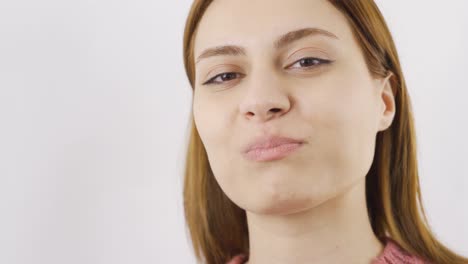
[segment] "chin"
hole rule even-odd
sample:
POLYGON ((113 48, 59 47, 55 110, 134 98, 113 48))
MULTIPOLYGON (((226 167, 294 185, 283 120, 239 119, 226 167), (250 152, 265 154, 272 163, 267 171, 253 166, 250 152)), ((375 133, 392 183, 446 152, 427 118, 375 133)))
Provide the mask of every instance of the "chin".
POLYGON ((293 194, 294 195, 282 195, 278 194, 273 197, 265 197, 261 200, 257 200, 255 204, 251 203, 250 206, 242 207, 251 213, 257 214, 268 215, 287 215, 297 213, 308 210, 316 205, 311 197, 303 196, 305 197, 297 197, 293 194))

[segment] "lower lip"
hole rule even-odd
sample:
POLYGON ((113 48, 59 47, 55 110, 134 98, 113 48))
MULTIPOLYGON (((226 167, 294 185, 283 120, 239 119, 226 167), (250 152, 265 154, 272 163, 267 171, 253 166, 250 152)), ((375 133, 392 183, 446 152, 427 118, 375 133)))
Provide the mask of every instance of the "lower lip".
POLYGON ((257 161, 268 161, 279 160, 287 156, 292 153, 300 147, 302 146, 302 143, 290 143, 286 144, 283 144, 275 147, 269 148, 255 149, 248 152, 244 155, 250 160, 257 161))

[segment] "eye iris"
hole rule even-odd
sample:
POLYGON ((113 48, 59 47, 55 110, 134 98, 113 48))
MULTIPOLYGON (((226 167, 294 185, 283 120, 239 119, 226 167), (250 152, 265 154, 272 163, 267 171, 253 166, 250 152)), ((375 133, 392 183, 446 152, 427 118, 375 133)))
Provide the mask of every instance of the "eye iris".
POLYGON ((306 59, 301 59, 300 61, 300 65, 306 67, 312 65, 318 64, 320 62, 316 59, 312 58, 304 58, 306 59))
POLYGON ((237 75, 234 73, 225 73, 221 75, 221 79, 225 81, 228 80, 232 79, 237 75))

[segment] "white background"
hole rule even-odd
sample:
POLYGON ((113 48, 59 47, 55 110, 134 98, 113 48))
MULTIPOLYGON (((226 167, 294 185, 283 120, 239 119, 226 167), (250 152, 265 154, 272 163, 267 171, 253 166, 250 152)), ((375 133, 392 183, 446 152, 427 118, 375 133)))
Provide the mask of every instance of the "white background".
MULTIPOLYGON (((192 93, 183 69, 182 48, 183 28, 191 1, 123 1, 2 0, 0 4, 0 263, 17 264, 194 263, 185 228, 182 210, 182 174, 192 93)), ((422 192, 431 226, 440 240, 458 253, 468 256, 468 137, 467 85, 468 53, 468 0, 433 1, 379 0, 379 4, 393 33, 401 58, 415 112, 418 138, 422 192)))

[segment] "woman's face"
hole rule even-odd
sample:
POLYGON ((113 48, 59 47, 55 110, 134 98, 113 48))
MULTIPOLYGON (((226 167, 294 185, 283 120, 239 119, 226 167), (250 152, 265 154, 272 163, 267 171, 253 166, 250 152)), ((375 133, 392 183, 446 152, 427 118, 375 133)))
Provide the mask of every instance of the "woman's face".
POLYGON ((287 214, 311 208, 328 199, 338 195, 357 182, 364 179, 372 163, 377 132, 390 126, 394 114, 387 107, 394 102, 387 79, 373 79, 368 71, 361 51, 344 16, 326 0, 217 0, 210 5, 200 23, 194 46, 196 66, 196 77, 193 104, 194 120, 202 141, 206 149, 211 168, 218 183, 227 196, 240 207, 251 212, 265 214, 287 214), (288 137, 305 141, 298 149, 281 159, 273 160, 252 160, 242 152, 253 140, 274 135, 288 137), (240 46, 233 49, 215 52, 198 58, 207 49, 221 46, 240 46), (320 30, 299 31, 281 38, 284 34, 306 28, 315 28, 320 30))

